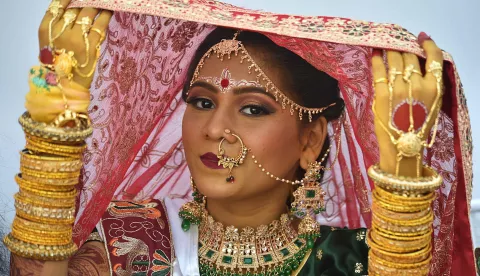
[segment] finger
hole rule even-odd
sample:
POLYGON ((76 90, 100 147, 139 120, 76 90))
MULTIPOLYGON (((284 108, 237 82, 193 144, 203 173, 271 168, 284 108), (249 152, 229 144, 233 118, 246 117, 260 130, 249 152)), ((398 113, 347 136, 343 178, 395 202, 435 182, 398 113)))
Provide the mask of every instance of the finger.
POLYGON ((76 23, 72 29, 73 32, 77 33, 77 32, 81 35, 83 35, 82 29, 82 25, 77 23, 80 22, 83 18, 87 17, 91 19, 91 22, 93 22, 95 18, 98 14, 100 10, 99 9, 87 7, 88 8, 83 8, 78 15, 76 23))
POLYGON ((375 49, 373 52, 372 63, 372 72, 375 91, 376 98, 377 97, 388 96, 388 92, 387 77, 386 68, 383 59, 382 55, 382 51, 380 50, 375 49))
POLYGON ((108 26, 111 19, 113 15, 113 12, 108 10, 102 10, 96 19, 94 23, 90 32, 89 37, 90 42, 92 45, 96 45, 100 43, 102 43, 105 38, 108 26))
POLYGON ((54 23, 62 16, 65 9, 69 4, 71 0, 53 0, 47 9, 46 13, 42 20, 40 24, 39 31, 39 43, 41 48, 49 44, 50 27, 54 28, 53 27, 54 23))
POLYGON ((409 53, 403 53, 402 55, 404 63, 404 65, 406 69, 410 67, 410 66, 413 68, 411 72, 411 75, 409 76, 408 77, 412 84, 412 93, 414 98, 419 98, 419 96, 423 79, 423 75, 422 75, 419 61, 417 56, 413 54, 409 53))
POLYGON ((427 83, 436 83, 436 78, 433 74, 428 72, 431 68, 432 63, 437 62, 443 67, 443 54, 440 48, 436 44, 429 36, 422 32, 419 36, 418 40, 425 52, 427 58, 425 67, 427 73, 426 73, 424 78, 427 83))
POLYGON ((70 30, 75 24, 75 22, 81 9, 77 8, 71 8, 73 9, 68 9, 62 16, 62 17, 57 24, 56 22, 53 32, 53 39, 54 41, 60 37, 64 32, 70 30))

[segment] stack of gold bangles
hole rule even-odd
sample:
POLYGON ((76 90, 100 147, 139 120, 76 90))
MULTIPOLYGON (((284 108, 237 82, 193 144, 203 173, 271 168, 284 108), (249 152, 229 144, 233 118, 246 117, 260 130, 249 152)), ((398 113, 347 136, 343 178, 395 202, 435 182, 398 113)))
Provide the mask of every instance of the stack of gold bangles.
POLYGON ((412 178, 396 176, 382 172, 379 167, 376 165, 369 168, 368 173, 377 186, 373 191, 372 209, 373 213, 372 227, 368 235, 368 243, 370 247, 369 258, 369 275, 380 275, 384 276, 395 275, 428 275, 431 257, 431 247, 433 214, 431 205, 435 197, 435 190, 442 184, 442 178, 434 170, 428 167, 423 168, 424 177, 412 178))
POLYGON ((15 198, 16 216, 13 221, 12 230, 4 239, 6 246, 14 253, 20 256, 42 260, 62 260, 68 258, 78 249, 72 240, 72 225, 74 221, 75 203, 77 192, 75 187, 78 183, 82 164, 82 154, 85 147, 84 139, 93 131, 88 121, 83 121, 75 127, 56 127, 55 125, 36 122, 31 119, 28 113, 24 113, 19 120, 26 134, 26 149, 21 151, 20 166, 20 173, 14 177, 20 189, 15 198))

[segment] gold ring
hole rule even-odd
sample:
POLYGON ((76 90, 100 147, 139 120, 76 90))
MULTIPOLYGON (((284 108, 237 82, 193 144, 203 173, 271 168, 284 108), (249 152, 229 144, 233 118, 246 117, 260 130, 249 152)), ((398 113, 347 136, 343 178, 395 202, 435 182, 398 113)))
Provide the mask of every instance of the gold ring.
POLYGON ((430 65, 429 66, 429 70, 428 68, 427 73, 432 73, 435 77, 437 80, 437 82, 441 81, 443 69, 441 63, 437 61, 432 61, 430 65))
POLYGON ((68 10, 63 14, 64 23, 60 32, 53 38, 52 37, 52 42, 56 40, 57 38, 61 36, 61 35, 66 29, 66 28, 74 22, 77 16, 77 14, 72 10, 68 10))
POLYGON ((52 15, 55 18, 53 19, 57 18, 60 13, 60 9, 61 11, 63 8, 63 4, 62 6, 59 0, 55 0, 51 2, 48 8, 48 10, 52 15))
POLYGON ((89 58, 90 44, 88 39, 88 35, 92 27, 92 22, 93 22, 91 18, 87 16, 85 16, 75 23, 81 25, 84 41, 86 48, 86 59, 84 63, 78 66, 81 68, 85 68, 89 63, 89 58))
POLYGON ((403 74, 403 79, 407 82, 409 82, 412 75, 413 74, 417 74, 421 76, 423 76, 423 74, 419 71, 415 69, 414 70, 415 66, 412 64, 410 64, 406 66, 404 71, 403 74))
POLYGON ((52 34, 53 24, 57 19, 60 14, 60 12, 63 8, 59 0, 55 0, 51 2, 48 8, 48 12, 50 12, 52 16, 52 18, 49 23, 48 33, 49 41, 49 45, 53 50, 53 41, 52 34))
POLYGON ((92 26, 91 31, 98 33, 101 37, 102 38, 106 37, 105 36, 105 33, 98 29, 98 28, 93 27, 92 26))
POLYGON ((388 83, 388 80, 386 78, 382 77, 383 78, 379 78, 374 81, 374 84, 381 83, 388 83))

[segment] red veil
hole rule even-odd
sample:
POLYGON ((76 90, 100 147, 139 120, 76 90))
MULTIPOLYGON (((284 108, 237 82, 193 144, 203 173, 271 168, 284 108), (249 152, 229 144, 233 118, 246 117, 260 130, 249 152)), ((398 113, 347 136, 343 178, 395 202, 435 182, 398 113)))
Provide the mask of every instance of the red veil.
MULTIPOLYGON (((371 104, 373 95, 370 59, 373 48, 391 49, 423 55, 414 35, 397 25, 372 23, 341 18, 292 16, 249 10, 213 1, 201 0, 78 0, 71 2, 74 7, 93 6, 117 11, 110 24, 107 39, 103 46, 94 81, 91 88, 92 96, 89 112, 94 124, 94 133, 88 141, 89 146, 84 158, 85 164, 81 183, 74 237, 77 243, 81 244, 99 220, 112 198, 129 199, 161 198, 173 194, 189 198, 189 174, 184 157, 181 138, 181 121, 185 105, 180 98, 188 67, 197 48, 216 25, 265 33, 273 42, 297 54, 317 68, 337 79, 346 105, 346 120, 330 123, 329 132, 331 138, 336 125, 341 124, 341 144, 339 148, 333 147, 332 152, 339 150, 339 158, 332 171, 324 176, 328 196, 327 211, 317 218, 322 224, 353 228, 368 227, 372 221, 370 208, 372 183, 367 177, 366 169, 378 160, 377 142, 374 132, 371 104)), ((446 88, 437 137, 433 148, 425 152, 425 160, 443 176, 444 181, 434 205, 434 249, 430 275, 474 275, 475 268, 469 218, 472 183, 472 149, 469 117, 464 94, 453 60, 448 53, 444 53, 444 75, 446 88)))

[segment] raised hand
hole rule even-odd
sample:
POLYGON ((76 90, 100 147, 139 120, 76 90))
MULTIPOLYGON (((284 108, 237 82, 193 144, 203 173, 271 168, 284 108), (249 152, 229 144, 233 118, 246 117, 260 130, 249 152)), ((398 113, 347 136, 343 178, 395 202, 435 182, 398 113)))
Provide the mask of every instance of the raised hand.
POLYGON ((422 175, 421 165, 424 147, 429 147, 433 144, 434 136, 428 141, 433 126, 435 134, 443 92, 442 70, 443 60, 443 53, 425 33, 421 33, 418 39, 426 54, 427 58, 424 70, 420 67, 419 59, 414 54, 391 51, 386 52, 388 64, 388 73, 385 66, 381 51, 374 50, 372 61, 372 69, 375 92, 375 98, 373 108, 375 116, 375 129, 380 151, 380 167, 384 172, 405 176, 417 177, 422 175))
POLYGON ((66 9, 71 0, 54 0, 49 6, 40 26, 39 31, 40 58, 41 66, 33 67, 30 72, 30 91, 26 96, 26 102, 25 106, 32 119, 39 122, 52 123, 58 126, 74 121, 78 124, 77 118, 86 114, 90 99, 89 90, 93 77, 100 52, 100 47, 105 37, 105 33, 112 15, 111 11, 90 8, 76 9, 66 9))
MULTIPOLYGON (((71 79, 86 88, 90 87, 93 78, 93 74, 98 57, 100 44, 104 39, 108 25, 113 13, 107 10, 101 10, 93 8, 71 9, 66 9, 71 0, 54 0, 50 5, 40 25, 39 32, 39 39, 40 51, 46 47, 57 50, 64 50, 67 52, 72 52, 74 57, 77 62, 77 68, 72 70, 72 74, 71 79)), ((49 55, 43 50, 40 58, 44 54, 49 55)))

